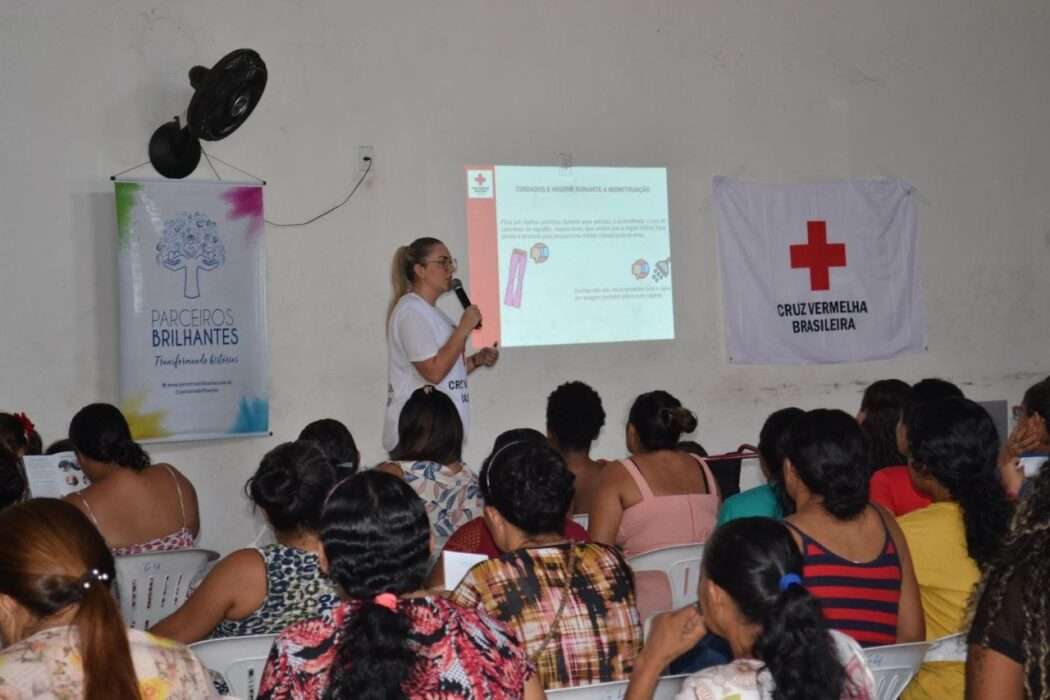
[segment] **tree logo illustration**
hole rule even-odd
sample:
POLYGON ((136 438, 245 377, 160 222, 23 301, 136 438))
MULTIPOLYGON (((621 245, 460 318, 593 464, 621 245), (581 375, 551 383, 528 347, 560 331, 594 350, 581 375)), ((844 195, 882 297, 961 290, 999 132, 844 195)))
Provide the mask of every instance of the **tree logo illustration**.
POLYGON ((190 300, 200 297, 199 274, 201 270, 210 271, 221 267, 225 262, 225 249, 217 233, 217 224, 200 212, 189 213, 183 212, 165 222, 163 235, 156 247, 158 264, 170 271, 184 271, 184 296, 190 300))

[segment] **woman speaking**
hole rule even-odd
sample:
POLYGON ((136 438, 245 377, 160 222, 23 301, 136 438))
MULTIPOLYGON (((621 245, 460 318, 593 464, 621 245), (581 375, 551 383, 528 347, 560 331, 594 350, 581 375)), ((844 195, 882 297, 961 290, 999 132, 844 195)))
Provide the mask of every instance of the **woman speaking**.
POLYGON ((465 308, 458 325, 434 305, 437 299, 450 290, 457 263, 443 243, 435 238, 423 237, 397 249, 393 262, 392 277, 394 292, 387 320, 388 354, 388 397, 382 444, 388 452, 395 447, 398 439, 398 422, 402 408, 415 389, 430 383, 448 395, 456 406, 463 423, 464 435, 469 431, 469 395, 467 375, 479 366, 493 366, 500 356, 496 347, 487 347, 468 357, 464 354, 469 335, 481 322, 480 310, 474 304, 465 308))

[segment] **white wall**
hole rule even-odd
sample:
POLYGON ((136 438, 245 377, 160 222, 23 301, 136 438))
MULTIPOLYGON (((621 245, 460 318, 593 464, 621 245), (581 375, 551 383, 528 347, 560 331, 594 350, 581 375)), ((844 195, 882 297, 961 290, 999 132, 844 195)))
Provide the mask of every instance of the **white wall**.
POLYGON ((564 151, 579 165, 666 165, 669 169, 678 340, 670 342, 507 350, 497 371, 472 377, 473 426, 467 457, 476 465, 498 430, 527 424, 542 427, 545 396, 558 382, 575 377, 592 383, 604 396, 610 421, 595 453, 610 457, 622 454, 622 423, 631 397, 649 388, 669 388, 700 415, 699 440, 716 451, 753 439, 765 415, 782 405, 857 407, 862 387, 873 378, 941 376, 956 380, 974 399, 1018 398, 1025 387, 1048 372, 1043 306, 1050 284, 1042 273, 1050 240, 1050 100, 1050 6, 1043 0, 913 2, 684 0, 372 2, 248 0, 174 2, 2 0, 0 8, 0 226, 5 246, 0 287, 4 378, 0 406, 30 412, 47 441, 61 436, 73 412, 88 401, 116 399, 117 335, 113 200, 109 175, 144 160, 150 132, 188 103, 187 69, 242 46, 258 49, 270 67, 270 84, 258 110, 237 134, 211 148, 220 157, 268 179, 267 215, 276 220, 302 219, 341 199, 357 176, 357 145, 374 145, 377 170, 348 207, 307 229, 269 230, 273 438, 152 448, 155 457, 173 461, 194 480, 202 498, 205 545, 227 550, 251 539, 255 530, 239 489, 266 449, 295 435, 307 421, 330 414, 349 423, 369 462, 378 460, 386 372, 383 327, 389 258, 395 246, 423 234, 438 235, 464 256, 464 163, 555 164, 564 151), (930 317, 930 353, 887 362, 821 367, 733 367, 726 364, 709 182, 716 173, 772 182, 891 175, 908 178, 920 192, 921 247, 930 317))

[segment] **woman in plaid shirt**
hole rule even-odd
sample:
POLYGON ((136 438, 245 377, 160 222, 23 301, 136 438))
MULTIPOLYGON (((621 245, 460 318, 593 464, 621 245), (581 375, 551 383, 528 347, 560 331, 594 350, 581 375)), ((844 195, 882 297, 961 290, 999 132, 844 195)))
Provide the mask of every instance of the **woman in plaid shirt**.
POLYGON ((545 442, 520 438, 520 431, 510 431, 498 437, 492 455, 483 464, 480 478, 485 520, 503 556, 476 565, 453 592, 452 601, 463 606, 479 608, 512 627, 548 689, 625 679, 629 677, 642 640, 631 571, 620 552, 610 545, 571 543, 561 533, 574 492, 572 475, 561 456, 545 442))

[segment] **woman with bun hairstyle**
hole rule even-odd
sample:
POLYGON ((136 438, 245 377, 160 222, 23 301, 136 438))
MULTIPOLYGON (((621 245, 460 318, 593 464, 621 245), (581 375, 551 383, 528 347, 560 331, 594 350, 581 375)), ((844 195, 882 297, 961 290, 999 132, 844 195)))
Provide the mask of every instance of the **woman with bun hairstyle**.
MULTIPOLYGON (((659 390, 640 395, 631 407, 626 428, 626 442, 630 457, 607 465, 602 475, 589 520, 589 534, 594 542, 619 545, 628 558, 653 550, 674 545, 705 542, 715 526, 720 503, 718 487, 713 474, 702 458, 676 449, 680 436, 697 428, 697 417, 668 392, 659 390)), ((643 619, 651 613, 669 608, 671 597, 669 583, 664 575, 657 572, 646 572, 636 577, 639 612, 643 619)))
POLYGON ((329 496, 320 521, 325 565, 343 599, 327 616, 293 624, 278 636, 261 677, 258 700, 397 700, 440 697, 444 700, 537 700, 543 697, 542 687, 522 648, 505 626, 487 616, 420 589, 426 575, 429 556, 430 525, 422 500, 402 479, 371 469, 339 482, 329 496))
POLYGON ((161 640, 145 632, 126 628, 111 588, 115 578, 114 559, 101 535, 82 512, 68 503, 55 499, 33 499, 0 512, 0 632, 6 645, 0 653, 0 697, 12 700, 29 697, 141 700, 193 700, 216 697, 206 669, 185 646, 161 640))
POLYGON ((466 346, 472 331, 482 324, 481 314, 476 304, 466 307, 457 324, 435 305, 438 298, 450 291, 457 262, 443 242, 435 238, 423 237, 397 249, 392 264, 393 295, 387 317, 388 363, 388 395, 383 435, 383 447, 388 453, 396 447, 398 440, 398 425, 403 406, 415 390, 427 384, 434 385, 450 397, 458 410, 465 433, 470 425, 468 375, 480 366, 494 366, 500 355, 495 347, 487 347, 470 356, 466 356, 466 346))
POLYGON ((857 642, 826 625, 819 602, 802 583, 803 559, 787 527, 771 518, 744 517, 721 525, 705 546, 698 604, 656 617, 633 674, 625 700, 649 700, 664 667, 708 632, 724 637, 730 644, 734 659, 730 664, 707 668, 687 678, 677 698, 683 700, 865 700, 874 697, 874 680, 857 642))
POLYGON ((149 456, 132 438, 127 421, 118 408, 109 404, 97 403, 86 406, 75 415, 70 424, 69 433, 79 464, 92 485, 64 499, 81 509, 98 528, 116 556, 192 548, 199 531, 198 497, 192 483, 170 464, 151 464, 149 456))
POLYGON ((151 633, 188 643, 210 638, 277 633, 292 623, 325 614, 338 601, 335 589, 320 567, 321 544, 318 532, 324 499, 336 482, 336 471, 328 457, 312 442, 299 441, 282 444, 267 453, 255 474, 248 480, 245 489, 255 508, 264 510, 277 542, 264 547, 242 549, 234 552, 214 566, 200 585, 178 610, 151 628, 151 633))
POLYGON ((787 494, 796 505, 796 512, 785 519, 802 553, 804 583, 821 603, 830 626, 852 637, 864 647, 924 640, 923 612, 908 543, 892 515, 882 507, 869 503, 866 443, 855 418, 839 410, 817 409, 805 413, 792 423, 784 447, 784 481, 787 494))

